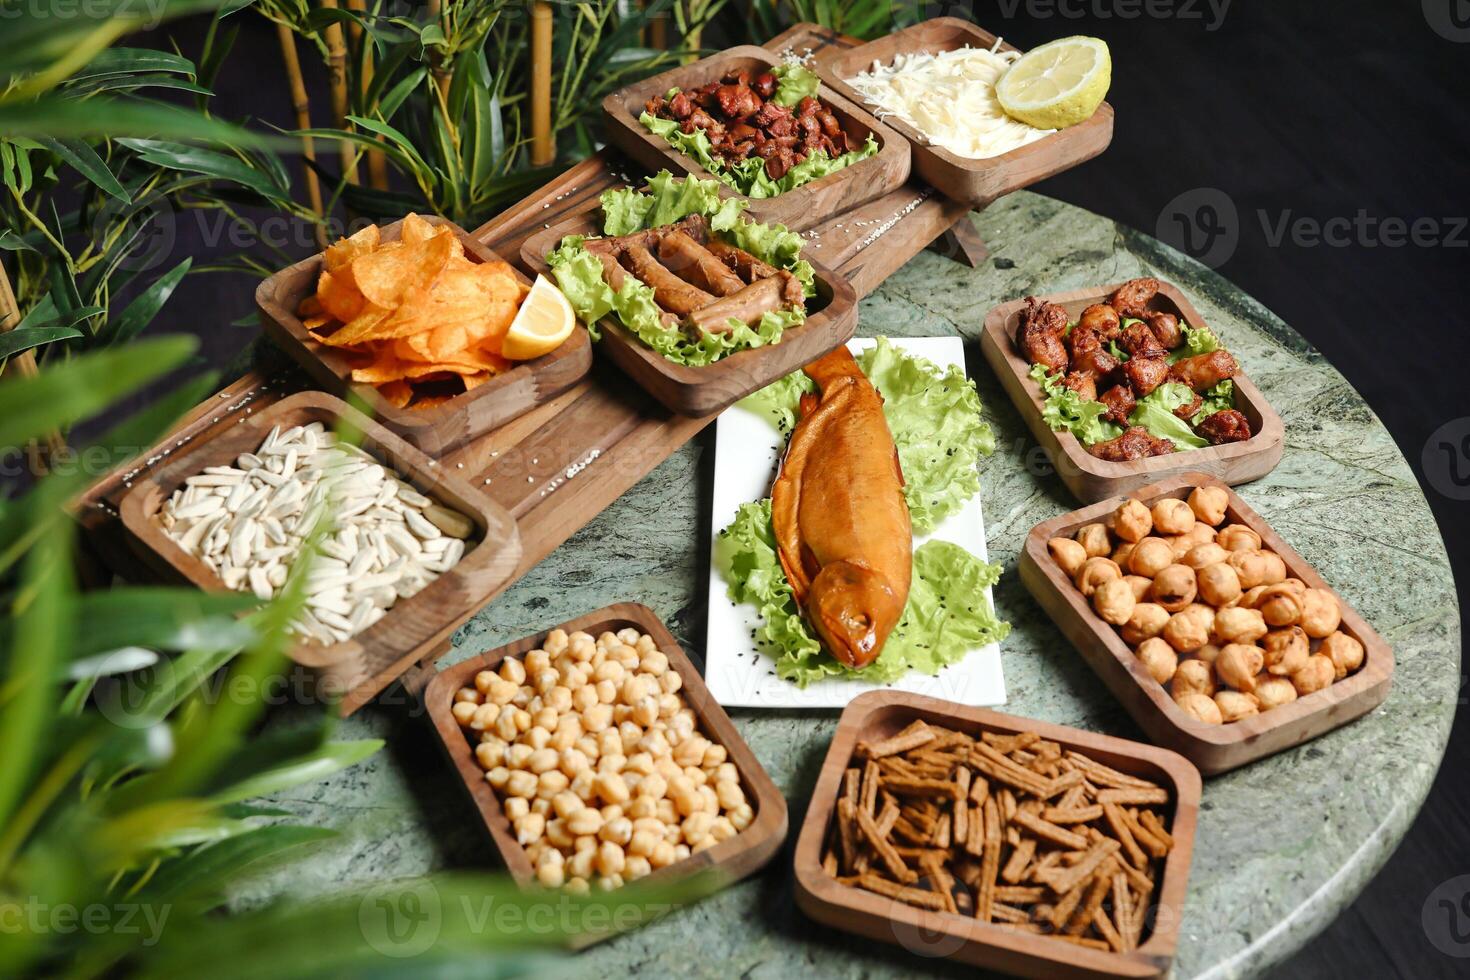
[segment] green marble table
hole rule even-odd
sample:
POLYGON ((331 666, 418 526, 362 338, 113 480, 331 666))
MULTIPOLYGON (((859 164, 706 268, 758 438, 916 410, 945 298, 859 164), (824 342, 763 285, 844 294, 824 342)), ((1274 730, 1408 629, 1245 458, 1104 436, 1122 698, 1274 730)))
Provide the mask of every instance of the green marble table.
MULTIPOLYGON (((1399 843, 1423 802, 1441 759, 1459 694, 1459 609, 1445 550, 1426 502, 1389 433, 1344 379, 1290 327, 1211 271, 1142 234, 1049 198, 1018 192, 975 218, 993 256, 977 270, 923 252, 861 304, 860 335, 960 335, 1000 448, 982 464, 982 496, 991 555, 1008 569, 996 592, 997 609, 1015 628, 1003 646, 1009 713, 1134 738, 1142 735, 1023 589, 1014 571, 1018 550, 1031 526, 1075 507, 980 356, 977 341, 988 309, 1008 299, 1154 274, 1181 285, 1245 365, 1287 424, 1286 456, 1272 475, 1240 491, 1375 627, 1396 651, 1397 671, 1388 702, 1355 724, 1206 784, 1175 977, 1258 975, 1298 949, 1354 900, 1399 843)), ((804 918, 794 906, 789 854, 838 713, 731 711, 732 716, 790 803, 789 845, 763 873, 639 931, 616 938, 565 962, 565 975, 592 978, 626 976, 730 977, 974 975, 970 968, 831 931, 804 918)), ((458 633, 450 662, 619 600, 639 600, 657 609, 696 660, 703 648, 713 430, 675 454, 458 633)), ((326 893, 344 885, 490 863, 491 847, 425 724, 391 694, 344 723, 340 735, 388 738, 389 748, 367 762, 273 802, 308 822, 340 828, 342 837, 260 885, 262 892, 326 893)))

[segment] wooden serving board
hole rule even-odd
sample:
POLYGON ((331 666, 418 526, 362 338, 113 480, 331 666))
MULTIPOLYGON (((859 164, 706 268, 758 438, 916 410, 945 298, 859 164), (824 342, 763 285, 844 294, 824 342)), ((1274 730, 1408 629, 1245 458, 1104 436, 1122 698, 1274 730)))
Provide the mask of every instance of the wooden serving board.
POLYGON ((1200 773, 1187 760, 1167 749, 903 692, 875 690, 852 701, 842 715, 817 780, 795 850, 796 903, 811 919, 879 941, 899 944, 921 954, 941 955, 977 966, 1020 976, 1054 978, 1161 978, 1167 975, 1177 947, 1202 790, 1200 773), (1148 779, 1170 790, 1172 809, 1168 828, 1175 844, 1163 862, 1160 884, 1151 899, 1150 932, 1138 948, 1127 954, 1100 951, 957 914, 930 911, 840 883, 821 867, 823 846, 831 826, 842 779, 860 740, 875 741, 894 735, 916 720, 965 732, 976 738, 988 730, 1009 735, 1031 731, 1121 772, 1148 779))
MULTIPOLYGON (((1253 435, 1249 440, 1126 462, 1102 460, 1094 456, 1068 431, 1054 431, 1041 417, 1045 399, 1039 385, 1028 376, 1031 366, 1016 347, 1015 336, 1024 299, 1000 305, 986 315, 980 349, 1065 485, 1082 502, 1092 502, 1129 492, 1183 470, 1202 471, 1233 485, 1253 481, 1269 473, 1280 461, 1284 448, 1284 426, 1278 414, 1244 372, 1235 376, 1235 407, 1249 419, 1253 435)), ((1208 325, 1180 289, 1164 282, 1151 306, 1157 311, 1169 312, 1195 328, 1208 325)), ((1049 295, 1040 298, 1063 307, 1073 322, 1086 307, 1105 301, 1121 283, 1049 295)), ((1224 348, 1229 349, 1229 337, 1219 338, 1224 348)))
POLYGON ((1222 482, 1204 473, 1187 473, 1043 522, 1029 533, 1018 568, 1025 587, 1153 742, 1177 751, 1196 764, 1207 776, 1223 773, 1317 737, 1368 713, 1388 697, 1394 666, 1393 650, 1267 522, 1222 482), (1196 485, 1225 488, 1229 500, 1225 522, 1243 524, 1260 535, 1264 547, 1282 556, 1289 576, 1302 580, 1308 587, 1333 591, 1342 612, 1341 630, 1364 645, 1364 662, 1358 671, 1321 690, 1259 714, 1230 724, 1212 725, 1194 720, 1178 707, 1163 686, 1154 680, 1115 628, 1100 619, 1050 554, 1046 541, 1056 537, 1071 537, 1084 525, 1101 522, 1129 497, 1149 506, 1166 497, 1184 499, 1196 485))

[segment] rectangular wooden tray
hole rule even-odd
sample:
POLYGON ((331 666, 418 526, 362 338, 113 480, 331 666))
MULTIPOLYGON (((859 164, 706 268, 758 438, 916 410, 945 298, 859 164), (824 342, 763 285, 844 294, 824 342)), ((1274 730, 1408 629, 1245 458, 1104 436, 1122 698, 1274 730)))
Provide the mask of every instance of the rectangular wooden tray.
POLYGON ((394 676, 443 643, 516 573, 522 556, 518 528, 511 514, 400 438, 329 393, 304 390, 249 415, 214 438, 194 444, 138 480, 120 504, 120 518, 135 553, 160 577, 186 581, 210 592, 230 591, 212 570, 173 541, 156 519, 157 512, 184 480, 214 465, 231 465, 239 454, 254 451, 277 424, 285 428, 320 421, 331 430, 340 421, 364 434, 360 446, 424 494, 472 519, 480 541, 468 543, 463 559, 416 594, 395 603, 379 621, 351 639, 337 644, 297 643, 289 655, 299 663, 321 669, 338 684, 345 685, 372 666, 394 676))
MULTIPOLYGON (((650 635, 684 681, 681 693, 696 715, 703 735, 726 748, 729 761, 735 764, 755 817, 740 833, 684 860, 653 872, 641 881, 670 883, 708 870, 720 875, 720 887, 731 884, 768 864, 782 844, 788 827, 787 803, 726 713, 708 692, 699 673, 654 611, 639 603, 620 603, 600 609, 559 626, 567 632, 584 631, 593 636, 630 627, 650 635)), ((518 657, 543 645, 549 629, 456 664, 434 675, 421 696, 444 752, 457 772, 505 867, 522 887, 535 885, 534 869, 517 839, 501 804, 474 756, 474 749, 450 711, 456 690, 471 685, 477 672, 496 669, 505 657, 518 657)))
MULTIPOLYGON (((722 197, 736 197, 748 202, 747 214, 762 222, 779 222, 798 232, 903 186, 910 173, 909 143, 852 102, 823 85, 818 96, 828 103, 841 125, 860 145, 871 133, 880 146, 877 155, 770 199, 747 198, 721 183, 722 197)), ((713 176, 695 160, 678 151, 640 124, 639 117, 648 99, 673 87, 692 88, 717 80, 724 71, 741 69, 766 70, 781 63, 771 49, 745 44, 635 83, 608 96, 603 103, 610 141, 654 173, 662 169, 710 180, 713 176)))
MULTIPOLYGON (((736 401, 824 355, 852 337, 858 318, 856 293, 844 277, 802 251, 812 266, 818 295, 809 301, 809 317, 799 326, 783 333, 779 344, 736 352, 710 365, 695 367, 673 363, 645 345, 612 314, 600 320, 601 344, 609 358, 670 410, 689 416, 715 415, 736 401)), ((531 236, 521 248, 522 262, 538 272, 549 273, 546 257, 566 235, 601 235, 600 210, 595 208, 531 236)))
POLYGON ((1152 741, 1185 755, 1207 775, 1223 773, 1300 744, 1343 725, 1371 711, 1388 697, 1394 666, 1392 650, 1347 602, 1337 595, 1342 614, 1341 630, 1363 644, 1366 658, 1359 670, 1329 687, 1263 713, 1230 724, 1212 725, 1193 720, 1178 708, 1166 690, 1150 676, 1114 627, 1098 618, 1068 576, 1054 563, 1046 542, 1055 537, 1071 537, 1082 526, 1101 521, 1130 496, 1148 506, 1167 497, 1182 499, 1197 485, 1225 488, 1229 499, 1226 521, 1245 525, 1260 535, 1264 546, 1282 556, 1289 574, 1313 588, 1333 590, 1310 565, 1226 484, 1204 473, 1186 473, 1044 522, 1029 532, 1018 569, 1027 589, 1152 741))
MULTIPOLYGON (((1249 440, 1128 462, 1106 461, 1091 455, 1070 432, 1052 430, 1041 417, 1044 398, 1040 388, 1029 376, 1031 366, 1015 347, 1015 333, 1024 299, 996 306, 986 317, 981 338, 982 351, 1035 438, 1072 494, 1087 503, 1122 494, 1184 470, 1205 472, 1232 485, 1256 480, 1273 470, 1281 458, 1284 446, 1284 427, 1278 414, 1244 373, 1235 376, 1235 407, 1248 418, 1254 433, 1249 440)), ((1193 327, 1206 327, 1204 318, 1177 287, 1164 282, 1152 305, 1155 310, 1172 313, 1193 327)), ((1120 284, 1074 290, 1040 298, 1063 307, 1074 321, 1086 307, 1105 301, 1120 284)), ((1228 350, 1230 337, 1220 337, 1221 342, 1228 350)))
MULTIPOLYGON (((257 305, 266 334, 325 389, 345 398, 349 391, 368 405, 383 424, 416 447, 436 457, 515 418, 574 384, 591 368, 590 338, 578 328, 563 345, 543 357, 515 365, 512 369, 443 404, 429 409, 399 408, 387 402, 373 385, 351 383, 350 356, 340 349, 324 345, 311 336, 295 312, 302 299, 314 292, 322 260, 319 253, 264 280, 256 290, 257 305)), ((463 243, 466 257, 476 262, 497 261, 500 256, 459 227, 441 218, 430 216, 423 220, 450 227, 463 243)), ((401 220, 382 227, 382 241, 397 241, 401 233, 401 220)), ((528 287, 531 281, 516 268, 517 278, 528 287)))
POLYGON ((820 772, 798 840, 794 860, 797 904, 808 916, 827 925, 879 941, 900 944, 924 956, 941 955, 973 965, 1021 976, 1050 978, 1163 977, 1168 973, 1177 946, 1201 795, 1201 778, 1195 767, 1175 753, 1139 743, 902 692, 877 690, 854 699, 843 712, 820 772), (821 868, 822 849, 839 795, 840 782, 859 740, 878 740, 894 734, 917 719, 977 735, 988 730, 1008 734, 1033 731, 1122 772, 1156 781, 1172 790, 1173 810, 1168 829, 1176 843, 1164 861, 1160 885, 1154 901, 1153 932, 1129 955, 1099 951, 954 914, 933 912, 839 883, 821 868))
MULTIPOLYGON (((908 123, 889 115, 882 122, 911 143, 913 172, 947 196, 976 208, 1100 155, 1111 144, 1115 111, 1105 101, 1089 120, 1002 155, 985 159, 966 158, 930 143, 924 135, 908 123)), ((853 103, 872 110, 861 94, 844 80, 871 68, 874 62, 889 65, 898 54, 950 51, 966 46, 990 49, 996 44, 996 36, 959 17, 938 17, 883 37, 819 63, 822 80, 853 103)), ((1007 43, 1001 44, 1002 51, 1020 50, 1007 43)))

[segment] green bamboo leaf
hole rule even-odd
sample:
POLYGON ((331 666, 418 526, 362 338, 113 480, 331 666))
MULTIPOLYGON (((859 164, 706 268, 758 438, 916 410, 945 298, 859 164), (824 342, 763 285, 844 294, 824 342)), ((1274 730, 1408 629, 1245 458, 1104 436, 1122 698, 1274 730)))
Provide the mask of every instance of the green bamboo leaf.
POLYGON ((146 290, 134 299, 116 319, 110 321, 105 330, 105 341, 110 344, 126 343, 134 338, 150 323, 170 297, 191 266, 192 258, 187 258, 156 281, 146 290))
POLYGON ((68 85, 67 91, 79 95, 86 95, 105 92, 118 93, 128 93, 144 89, 162 89, 185 92, 212 98, 213 93, 210 89, 178 76, 160 73, 133 75, 104 76, 74 85, 68 85))
POLYGON ((406 76, 399 82, 384 96, 379 105, 379 112, 384 119, 391 119, 406 98, 412 93, 428 74, 427 69, 420 68, 406 76))
POLYGON ((0 250, 15 252, 26 251, 37 253, 39 250, 9 229, 0 229, 0 250))
POLYGON ((51 297, 48 293, 40 300, 17 326, 16 330, 50 327, 73 327, 82 321, 105 311, 103 307, 91 306, 76 308, 63 315, 59 314, 51 297))
POLYGON ((236 618, 259 603, 251 593, 206 593, 194 587, 146 587, 120 587, 86 593, 75 601, 76 620, 89 624, 85 635, 79 636, 73 645, 74 655, 86 656, 129 645, 161 650, 237 650, 255 639, 255 630, 248 621, 236 618))
POLYGON ((27 350, 55 341, 79 338, 84 336, 82 332, 71 327, 51 326, 39 326, 23 330, 18 328, 6 334, 0 334, 0 361, 27 350))
POLYGON ((54 429, 64 427, 95 414, 155 378, 181 364, 197 347, 197 339, 187 336, 171 336, 116 349, 87 354, 54 366, 34 377, 10 379, 0 386, 0 445, 21 445, 54 429))
POLYGON ((172 170, 221 178, 251 189, 268 199, 282 199, 289 193, 289 187, 277 183, 273 173, 265 172, 234 155, 178 143, 132 138, 122 138, 117 142, 136 151, 144 161, 172 170))
POLYGON ((69 164, 83 176, 110 196, 125 203, 129 203, 131 198, 104 161, 87 143, 76 139, 61 140, 43 137, 39 142, 69 164))
POLYGON ((376 753, 384 744, 382 740, 371 739, 349 742, 329 743, 311 754, 256 773, 213 794, 210 798, 216 804, 230 803, 277 793, 299 785, 320 780, 337 771, 351 766, 376 753))
POLYGON ((153 72, 169 72, 190 75, 195 74, 195 67, 192 61, 174 53, 158 50, 114 46, 101 53, 73 76, 71 80, 81 80, 108 75, 153 72))
POLYGON ((265 136, 196 112, 162 104, 116 99, 100 96, 84 99, 71 99, 59 96, 48 96, 25 102, 0 103, 0 138, 24 134, 33 137, 49 136, 60 138, 114 136, 118 137, 169 138, 200 142, 212 141, 244 146, 272 145, 284 148, 292 145, 287 139, 265 136))
POLYGON ((202 899, 212 906, 223 900, 230 883, 249 870, 256 870, 279 859, 288 851, 337 837, 337 832, 332 829, 285 824, 257 828, 223 841, 202 846, 167 864, 150 879, 146 888, 138 897, 141 901, 165 903, 202 899))

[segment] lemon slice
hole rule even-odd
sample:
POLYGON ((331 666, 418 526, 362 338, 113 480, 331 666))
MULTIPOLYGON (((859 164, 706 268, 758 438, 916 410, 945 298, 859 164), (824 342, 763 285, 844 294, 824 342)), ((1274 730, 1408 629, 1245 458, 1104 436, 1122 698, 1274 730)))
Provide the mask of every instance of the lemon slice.
POLYGON ((996 84, 996 96, 1006 113, 1019 121, 1040 129, 1062 129, 1082 122, 1091 117, 1106 97, 1111 81, 1111 59, 1108 45, 1100 39, 1083 36, 1074 36, 1056 40, 1035 48, 1020 58, 996 84))
POLYGON ((539 274, 511 324, 502 345, 502 355, 509 360, 529 360, 549 353, 566 341, 576 326, 576 319, 570 303, 553 282, 539 274))

